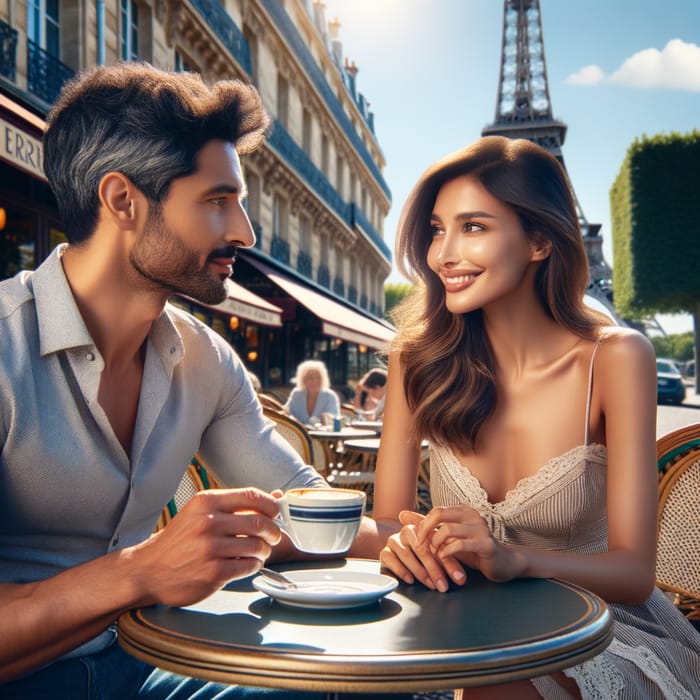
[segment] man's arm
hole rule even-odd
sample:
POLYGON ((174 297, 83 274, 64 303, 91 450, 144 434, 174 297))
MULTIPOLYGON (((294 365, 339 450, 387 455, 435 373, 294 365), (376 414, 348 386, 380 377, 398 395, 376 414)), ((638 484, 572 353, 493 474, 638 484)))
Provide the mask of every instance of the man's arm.
POLYGON ((96 636, 130 608, 156 604, 179 606, 191 604, 211 594, 229 581, 250 575, 258 571, 280 539, 280 531, 272 520, 278 512, 275 500, 268 493, 251 489, 205 491, 195 495, 165 529, 137 545, 108 554, 42 581, 24 584, 0 584, 0 683, 27 673, 59 657, 96 636))

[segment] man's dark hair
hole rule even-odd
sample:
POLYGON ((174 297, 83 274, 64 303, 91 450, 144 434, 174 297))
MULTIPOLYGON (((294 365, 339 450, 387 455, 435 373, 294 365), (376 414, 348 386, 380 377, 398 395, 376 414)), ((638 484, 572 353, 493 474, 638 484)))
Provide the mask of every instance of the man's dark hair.
POLYGON ((47 177, 56 198, 68 239, 74 244, 86 240, 94 231, 99 210, 98 187, 104 175, 110 172, 121 172, 151 201, 158 203, 165 197, 173 180, 196 172, 196 155, 209 140, 218 139, 233 143, 239 154, 251 152, 263 142, 269 122, 257 90, 252 86, 237 80, 220 81, 209 88, 198 74, 157 70, 147 63, 123 62, 108 67, 100 66, 87 70, 66 83, 48 118, 48 125, 44 138, 44 166, 47 177))

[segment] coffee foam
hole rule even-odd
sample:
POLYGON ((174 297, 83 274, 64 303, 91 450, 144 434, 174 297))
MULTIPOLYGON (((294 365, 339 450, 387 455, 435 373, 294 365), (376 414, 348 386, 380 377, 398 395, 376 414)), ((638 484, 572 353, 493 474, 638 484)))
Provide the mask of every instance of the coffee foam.
POLYGON ((361 497, 359 493, 352 493, 345 491, 330 489, 309 489, 307 490, 290 492, 289 496, 296 499, 313 500, 354 501, 361 497))

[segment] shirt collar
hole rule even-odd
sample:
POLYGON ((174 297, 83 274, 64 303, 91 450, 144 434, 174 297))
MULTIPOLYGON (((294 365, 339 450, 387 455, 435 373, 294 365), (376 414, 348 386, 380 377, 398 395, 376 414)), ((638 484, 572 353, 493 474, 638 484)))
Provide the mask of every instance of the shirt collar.
MULTIPOLYGON (((32 288, 36 306, 40 343, 40 354, 44 356, 64 349, 95 345, 80 313, 65 275, 61 258, 68 244, 63 243, 56 247, 49 256, 32 275, 32 288)), ((184 352, 181 335, 166 308, 153 323, 149 335, 149 341, 164 361, 177 365, 184 352)))

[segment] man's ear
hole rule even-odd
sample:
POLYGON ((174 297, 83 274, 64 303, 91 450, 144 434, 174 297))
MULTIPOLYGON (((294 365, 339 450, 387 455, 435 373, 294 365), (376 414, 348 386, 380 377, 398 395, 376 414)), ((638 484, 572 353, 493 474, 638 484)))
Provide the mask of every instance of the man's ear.
POLYGON ((135 227, 141 213, 141 209, 145 203, 143 195, 126 176, 118 172, 108 172, 101 180, 98 189, 98 193, 104 216, 113 220, 119 227, 131 229, 135 227))
POLYGON ((545 260, 550 256, 552 248, 552 242, 539 234, 535 234, 530 243, 531 251, 531 260, 532 262, 545 260))

